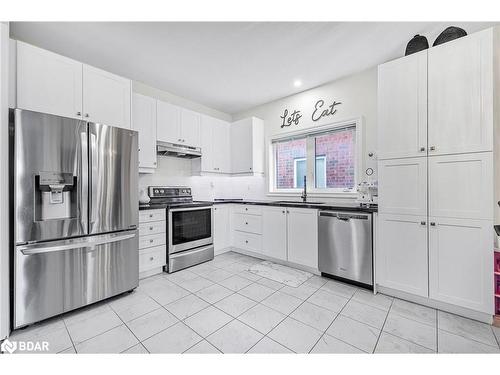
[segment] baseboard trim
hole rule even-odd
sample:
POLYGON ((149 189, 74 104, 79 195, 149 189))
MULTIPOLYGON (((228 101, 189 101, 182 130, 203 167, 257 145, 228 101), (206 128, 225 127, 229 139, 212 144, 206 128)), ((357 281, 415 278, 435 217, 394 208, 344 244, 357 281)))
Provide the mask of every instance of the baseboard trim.
POLYGON ((261 254, 235 247, 231 247, 229 251, 240 253, 244 255, 250 256, 264 260, 271 261, 275 263, 294 268, 304 271, 312 273, 312 274, 320 276, 321 274, 319 270, 306 266, 287 261, 280 259, 269 257, 265 255, 261 254))
POLYGON ((139 273, 139 279, 143 279, 154 275, 159 274, 163 272, 163 267, 157 267, 150 270, 144 271, 139 273))
POLYGON ((423 297, 400 291, 390 288, 377 285, 377 292, 401 299, 444 311, 489 324, 493 324, 493 316, 489 314, 469 309, 423 297))

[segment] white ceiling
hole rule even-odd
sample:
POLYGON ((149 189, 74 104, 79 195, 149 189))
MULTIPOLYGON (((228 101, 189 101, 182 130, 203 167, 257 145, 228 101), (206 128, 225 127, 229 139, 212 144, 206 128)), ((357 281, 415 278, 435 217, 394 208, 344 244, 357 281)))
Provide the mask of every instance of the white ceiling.
MULTIPOLYGON (((70 57, 230 114, 236 113, 325 83, 374 66, 403 55, 407 41, 416 33, 427 35, 431 45, 435 38, 449 23, 420 22, 416 23, 349 23, 339 22, 317 23, 243 22, 239 23, 165 22, 122 22, 118 23, 104 22, 13 22, 10 27, 12 37, 70 57), (294 79, 300 79, 304 85, 298 89, 293 86, 294 79)), ((452 24, 464 27, 469 33, 489 27, 492 23, 458 23, 452 24)))

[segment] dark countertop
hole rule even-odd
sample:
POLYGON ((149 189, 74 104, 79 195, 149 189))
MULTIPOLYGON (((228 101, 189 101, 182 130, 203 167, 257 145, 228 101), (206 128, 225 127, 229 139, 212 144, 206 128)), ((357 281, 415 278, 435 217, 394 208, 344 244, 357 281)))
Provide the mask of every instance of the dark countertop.
POLYGON ((372 213, 374 212, 378 212, 378 205, 371 205, 368 207, 359 203, 340 203, 336 204, 330 203, 320 204, 316 204, 313 202, 306 204, 296 204, 285 202, 265 200, 244 200, 236 199, 232 200, 228 199, 226 200, 217 200, 213 202, 214 205, 225 204, 236 204, 259 205, 269 206, 288 207, 296 207, 306 208, 328 210, 368 212, 372 213))
MULTIPOLYGON (((313 202, 306 204, 296 204, 285 202, 266 200, 251 200, 229 199, 217 200, 213 202, 205 201, 197 201, 193 203, 180 205, 176 204, 174 208, 200 207, 224 204, 234 204, 257 205, 284 207, 294 207, 328 210, 367 212, 371 213, 379 211, 377 205, 371 205, 368 207, 359 203, 348 203, 350 202, 334 204, 333 203, 317 204, 313 202)), ((158 209, 166 209, 171 206, 168 204, 147 204, 145 205, 139 204, 139 210, 158 209)))
MULTIPOLYGON (((196 201, 196 202, 184 204, 176 204, 172 207, 175 208, 181 208, 202 207, 208 207, 213 205, 213 202, 205 201, 196 201)), ((173 205, 167 204, 139 204, 139 210, 161 209, 166 209, 172 206, 173 205)))

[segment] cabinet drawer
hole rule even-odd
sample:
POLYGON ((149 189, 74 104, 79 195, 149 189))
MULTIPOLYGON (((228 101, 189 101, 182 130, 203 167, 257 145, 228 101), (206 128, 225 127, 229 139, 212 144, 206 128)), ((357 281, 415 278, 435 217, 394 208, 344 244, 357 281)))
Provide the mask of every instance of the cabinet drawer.
POLYGON ((234 246, 241 249, 258 252, 262 252, 262 236, 255 234, 237 231, 234 231, 234 246))
POLYGON ((148 248, 155 247, 166 244, 166 235, 163 233, 159 233, 161 234, 157 234, 145 236, 140 236, 139 241, 139 249, 144 249, 148 248))
POLYGON ((153 268, 160 267, 166 265, 166 250, 164 246, 160 246, 158 247, 154 247, 147 250, 139 253, 139 272, 143 272, 153 268))
POLYGON ((157 221, 161 221, 166 219, 166 210, 164 209, 159 209, 155 210, 144 210, 139 212, 139 223, 143 223, 157 221))
POLYGON ((155 222, 152 222, 139 224, 139 233, 140 237, 155 234, 161 233, 165 233, 166 231, 166 221, 159 221, 155 222))
POLYGON ((233 211, 235 213, 241 214, 258 215, 262 215, 262 208, 261 206, 249 205, 238 205, 234 206, 233 211))
POLYGON ((254 215, 242 214, 235 213, 233 216, 233 221, 234 229, 240 231, 253 233, 258 234, 262 234, 262 217, 254 215))

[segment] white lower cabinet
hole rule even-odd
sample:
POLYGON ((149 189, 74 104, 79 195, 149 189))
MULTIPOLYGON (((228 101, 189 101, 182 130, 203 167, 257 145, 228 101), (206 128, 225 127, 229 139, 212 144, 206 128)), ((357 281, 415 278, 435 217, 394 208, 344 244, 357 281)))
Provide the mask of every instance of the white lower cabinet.
POLYGON ((489 314, 493 314, 493 305, 492 238, 491 233, 493 222, 488 220, 456 219, 429 217, 429 267, 430 275, 429 280, 430 298, 440 301, 483 312, 489 314))
POLYGON ((166 264, 166 210, 161 209, 149 210, 140 211, 139 216, 139 277, 142 278, 150 276, 153 274, 162 272, 163 268, 166 264))
POLYGON ((478 153, 438 156, 428 157, 429 169, 429 216, 471 219, 481 219, 490 220, 493 216, 494 185, 493 170, 493 152, 478 153))
POLYGON ((318 268, 318 214, 317 210, 305 208, 287 208, 287 223, 288 261, 316 269, 318 268))
MULTIPOLYGON (((306 208, 293 208, 270 206, 246 205, 239 204, 233 206, 231 211, 232 246, 266 257, 292 263, 316 270, 318 269, 318 210, 306 208)), ((215 220, 223 220, 216 215, 215 220)), ((215 228, 220 226, 216 221, 215 228)))
POLYGON ((428 274, 427 221, 426 216, 378 214, 377 248, 377 284, 390 288, 428 298, 428 274))
POLYGON ((219 254, 223 252, 224 249, 230 247, 231 243, 230 218, 230 205, 216 205, 213 210, 214 214, 214 250, 215 254, 219 254))
POLYGON ((262 212, 262 233, 263 237, 262 250, 263 255, 282 260, 287 260, 287 216, 285 207, 265 207, 262 212))
POLYGON ((419 157, 417 158, 409 158, 385 160, 380 160, 378 164, 379 186, 379 212, 383 213, 417 215, 427 215, 427 157, 419 157))

